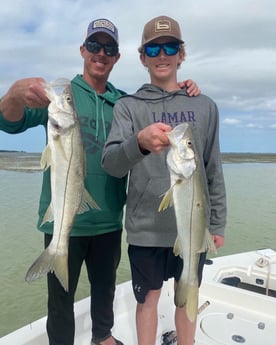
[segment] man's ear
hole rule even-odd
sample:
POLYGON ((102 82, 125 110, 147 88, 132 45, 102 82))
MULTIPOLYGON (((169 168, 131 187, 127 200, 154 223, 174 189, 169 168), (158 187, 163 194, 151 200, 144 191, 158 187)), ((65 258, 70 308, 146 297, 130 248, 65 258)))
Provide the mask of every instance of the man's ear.
POLYGON ((144 54, 140 54, 140 60, 145 67, 148 67, 145 60, 145 55, 144 54))
POLYGON ((85 50, 85 48, 82 44, 80 47, 80 53, 83 58, 83 54, 85 50))
POLYGON ((120 58, 121 54, 119 53, 118 53, 115 58, 115 63, 117 63, 117 62, 120 58))

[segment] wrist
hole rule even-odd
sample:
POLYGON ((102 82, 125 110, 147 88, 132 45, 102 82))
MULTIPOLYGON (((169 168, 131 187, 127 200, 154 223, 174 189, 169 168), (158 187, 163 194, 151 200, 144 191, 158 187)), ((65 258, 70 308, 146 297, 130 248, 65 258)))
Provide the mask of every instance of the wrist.
POLYGON ((140 152, 144 155, 146 155, 150 153, 150 151, 143 147, 143 145, 141 143, 142 139, 141 141, 141 131, 139 131, 137 135, 137 140, 138 146, 140 150, 140 152))

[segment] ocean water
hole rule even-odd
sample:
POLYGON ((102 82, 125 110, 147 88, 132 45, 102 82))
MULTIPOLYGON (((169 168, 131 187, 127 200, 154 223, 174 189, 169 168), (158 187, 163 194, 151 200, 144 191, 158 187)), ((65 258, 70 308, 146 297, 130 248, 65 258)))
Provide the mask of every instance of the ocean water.
MULTIPOLYGON (((24 281, 25 274, 30 265, 41 252, 43 247, 43 235, 36 230, 37 214, 37 208, 40 192, 42 176, 41 172, 28 173, 0 170, 0 238, 0 260, 1 264, 0 275, 0 337, 45 315, 47 299, 46 277, 29 284, 24 281)), ((219 250, 217 256, 267 247, 276 249, 276 163, 240 163, 238 164, 223 164, 225 177, 228 207, 228 220, 225 239, 225 246, 219 250)), ((118 273, 118 283, 130 279, 129 267, 126 250, 125 237, 123 243, 123 254, 118 273)), ((89 286, 87 281, 85 269, 83 269, 76 296, 77 300, 89 295, 89 286)))

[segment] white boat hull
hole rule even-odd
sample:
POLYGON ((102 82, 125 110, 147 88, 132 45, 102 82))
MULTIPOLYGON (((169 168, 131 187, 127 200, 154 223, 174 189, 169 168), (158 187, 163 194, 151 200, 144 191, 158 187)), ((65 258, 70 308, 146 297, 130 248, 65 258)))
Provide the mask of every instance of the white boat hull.
MULTIPOLYGON (((202 285, 200 289, 199 304, 199 311, 196 336, 196 345, 235 345, 239 344, 252 345, 276 345, 276 295, 272 296, 265 295, 255 291, 249 291, 248 287, 252 290, 266 290, 272 293, 276 293, 276 251, 268 250, 237 254, 228 256, 215 258, 212 265, 205 265, 202 285), (235 281, 240 280, 241 285, 245 285, 248 289, 227 285, 221 282, 231 279, 235 281)), ((135 314, 136 304, 132 291, 131 282, 125 282, 117 286, 114 305, 115 317, 115 325, 113 331, 113 335, 127 345, 137 344, 135 328, 135 314)), ((45 317, 1 338, 0 345, 48 345, 48 340, 45 329, 46 317, 45 317)), ((162 344, 162 334, 174 330, 173 280, 164 283, 159 306, 158 334, 156 344, 162 344)), ((75 303, 76 332, 75 345, 89 345, 91 337, 90 301, 89 297, 75 303)), ((167 343, 166 345, 175 345, 167 343)))

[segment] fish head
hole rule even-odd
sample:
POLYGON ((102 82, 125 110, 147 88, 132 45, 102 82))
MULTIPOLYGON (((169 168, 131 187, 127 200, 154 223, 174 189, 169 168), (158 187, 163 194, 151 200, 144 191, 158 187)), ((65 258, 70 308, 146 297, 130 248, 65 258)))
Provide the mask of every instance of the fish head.
POLYGON ((71 84, 70 80, 64 79, 58 79, 55 81, 44 85, 44 89, 46 94, 50 101, 48 109, 48 120, 52 128, 58 133, 62 133, 73 127, 75 124, 77 119, 75 110, 74 108, 71 84))
POLYGON ((171 169, 180 176, 184 177, 186 179, 192 176, 196 168, 196 162, 195 151, 193 145, 193 141, 191 128, 186 122, 177 126, 170 132, 166 133, 169 139, 171 144, 171 148, 169 153, 167 159, 168 164, 171 169))

